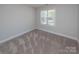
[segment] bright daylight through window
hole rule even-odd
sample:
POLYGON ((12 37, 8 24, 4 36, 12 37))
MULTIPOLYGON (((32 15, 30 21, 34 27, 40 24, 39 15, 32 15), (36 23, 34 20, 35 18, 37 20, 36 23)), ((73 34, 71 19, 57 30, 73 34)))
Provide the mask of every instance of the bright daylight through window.
POLYGON ((41 23, 42 24, 54 26, 55 24, 56 14, 56 10, 54 9, 50 9, 52 10, 41 10, 41 15, 40 13, 41 19, 40 17, 41 23))

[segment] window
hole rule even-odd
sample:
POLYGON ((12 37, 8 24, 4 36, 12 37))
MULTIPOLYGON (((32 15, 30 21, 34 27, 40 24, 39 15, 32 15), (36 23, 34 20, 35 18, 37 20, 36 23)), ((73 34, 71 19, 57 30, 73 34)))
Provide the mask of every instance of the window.
POLYGON ((56 14, 56 10, 54 9, 50 10, 42 10, 41 12, 41 16, 40 14, 41 18, 41 24, 45 24, 53 26, 54 25, 55 25, 56 14))

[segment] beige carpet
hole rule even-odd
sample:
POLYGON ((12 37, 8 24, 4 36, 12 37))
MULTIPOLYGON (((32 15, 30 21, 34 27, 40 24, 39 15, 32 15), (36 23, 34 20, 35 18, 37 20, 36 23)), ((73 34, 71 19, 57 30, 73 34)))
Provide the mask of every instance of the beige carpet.
POLYGON ((79 53, 79 47, 77 46, 79 46, 77 42, 77 41, 63 37, 53 34, 39 30, 34 30, 32 31, 27 33, 23 35, 9 41, 5 43, 1 44, 0 45, 0 53, 3 54, 70 54, 73 53, 71 54, 78 53, 79 53))

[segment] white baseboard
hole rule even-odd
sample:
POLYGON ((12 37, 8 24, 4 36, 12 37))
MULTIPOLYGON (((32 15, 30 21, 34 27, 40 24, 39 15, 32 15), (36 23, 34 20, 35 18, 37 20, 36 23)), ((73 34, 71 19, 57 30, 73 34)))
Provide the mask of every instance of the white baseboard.
POLYGON ((35 29, 29 29, 29 30, 22 32, 18 34, 12 36, 6 39, 0 41, 0 44, 8 41, 13 39, 14 38, 15 38, 24 34, 33 30, 35 29))
POLYGON ((79 42, 78 38, 69 36, 64 34, 54 32, 46 30, 47 29, 38 28, 38 30, 41 30, 51 33, 62 36, 75 40, 77 40, 79 42))
MULTIPOLYGON (((10 37, 1 41, 0 40, 0 44, 8 41, 13 39, 14 38, 15 38, 24 34, 33 30, 35 29, 30 29, 28 30, 23 32, 10 37)), ((79 42, 78 38, 69 36, 64 34, 54 32, 46 30, 47 29, 36 28, 36 29, 45 31, 51 33, 62 36, 75 40, 77 40, 79 42)))

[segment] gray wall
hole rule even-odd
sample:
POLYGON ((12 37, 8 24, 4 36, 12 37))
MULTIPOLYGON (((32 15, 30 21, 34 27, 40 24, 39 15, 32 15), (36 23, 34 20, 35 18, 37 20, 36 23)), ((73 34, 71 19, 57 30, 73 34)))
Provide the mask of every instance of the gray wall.
POLYGON ((77 23, 78 31, 77 29, 78 36, 78 40, 79 38, 79 4, 78 7, 78 18, 77 23))
POLYGON ((45 7, 46 8, 56 8, 56 25, 54 26, 48 26, 40 24, 40 16, 39 18, 40 14, 40 10, 43 9, 44 9, 44 8, 44 7, 41 7, 37 9, 37 26, 38 24, 37 28, 46 29, 44 30, 51 31, 57 33, 63 34, 69 36, 73 37, 77 37, 77 13, 78 13, 77 9, 77 5, 51 5, 47 7, 45 7))
POLYGON ((34 24, 35 16, 35 12, 33 8, 29 7, 26 5, 0 5, 0 40, 2 40, 14 35, 21 33, 25 31, 27 31, 34 28, 35 22, 34 24))

